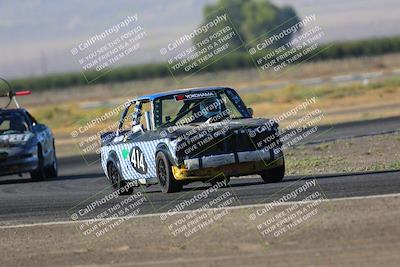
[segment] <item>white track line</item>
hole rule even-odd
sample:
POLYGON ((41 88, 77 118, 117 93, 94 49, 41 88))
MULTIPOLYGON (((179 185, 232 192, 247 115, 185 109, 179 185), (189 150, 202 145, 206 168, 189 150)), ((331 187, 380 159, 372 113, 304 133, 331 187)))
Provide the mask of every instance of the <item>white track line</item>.
MULTIPOLYGON (((29 227, 42 226, 57 225, 70 224, 85 223, 97 221, 111 220, 130 219, 150 217, 159 217, 163 215, 172 216, 166 212, 161 213, 156 213, 133 216, 112 218, 94 219, 80 220, 72 221, 74 220, 66 221, 45 222, 28 224, 11 225, 5 226, 0 226, 0 229, 7 229, 29 227)), ((400 193, 396 193, 392 194, 386 194, 367 196, 348 197, 327 199, 308 201, 297 201, 280 203, 273 206, 275 207, 291 205, 295 204, 299 204, 310 203, 317 201, 328 202, 351 200, 372 199, 379 198, 396 197, 400 197, 400 193)), ((270 203, 261 203, 257 204, 253 204, 236 206, 229 207, 217 208, 203 209, 202 212, 210 210, 231 210, 251 208, 262 207, 270 203)), ((197 210, 185 210, 187 211, 174 212, 173 215, 180 214, 184 214, 192 212, 197 210)))

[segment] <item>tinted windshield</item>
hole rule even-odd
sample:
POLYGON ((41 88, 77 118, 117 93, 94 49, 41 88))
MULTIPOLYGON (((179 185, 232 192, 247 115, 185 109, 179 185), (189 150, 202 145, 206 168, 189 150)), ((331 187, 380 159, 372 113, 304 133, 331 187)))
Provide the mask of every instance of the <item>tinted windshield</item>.
POLYGON ((6 134, 19 133, 24 132, 28 130, 28 126, 24 117, 22 114, 0 114, 0 134, 6 134))
POLYGON ((154 104, 156 127, 175 126, 193 123, 198 123, 205 122, 208 120, 217 118, 219 119, 228 118, 235 119, 249 117, 247 110, 239 96, 232 90, 229 90, 210 91, 200 91, 176 94, 177 95, 171 95, 155 100, 154 104))

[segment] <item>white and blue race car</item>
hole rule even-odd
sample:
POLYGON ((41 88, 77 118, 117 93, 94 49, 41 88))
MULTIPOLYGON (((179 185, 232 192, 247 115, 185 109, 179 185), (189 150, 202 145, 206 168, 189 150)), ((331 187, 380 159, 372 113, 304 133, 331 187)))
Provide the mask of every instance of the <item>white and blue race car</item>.
POLYGON ((242 100, 235 90, 225 87, 209 87, 203 88, 185 89, 142 96, 134 99, 127 105, 120 119, 118 130, 114 132, 108 132, 101 135, 101 161, 103 170, 113 186, 121 194, 128 194, 133 192, 132 186, 159 184, 163 192, 167 193, 180 191, 185 184, 195 181, 215 183, 221 179, 229 181, 230 177, 254 174, 260 174, 263 180, 267 182, 277 182, 283 180, 285 169, 284 159, 279 138, 278 124, 273 120, 258 118, 252 118, 252 109, 246 107, 242 100))

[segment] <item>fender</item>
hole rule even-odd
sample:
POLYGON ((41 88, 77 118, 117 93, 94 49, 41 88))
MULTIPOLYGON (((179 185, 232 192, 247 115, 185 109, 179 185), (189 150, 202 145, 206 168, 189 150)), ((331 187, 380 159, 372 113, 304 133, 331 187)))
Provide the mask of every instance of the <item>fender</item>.
POLYGON ((124 179, 124 177, 122 175, 121 169, 120 162, 118 158, 117 154, 113 149, 111 152, 110 150, 107 160, 107 165, 106 163, 107 168, 107 172, 106 174, 108 179, 111 179, 108 176, 108 165, 109 163, 113 163, 116 167, 122 178, 124 179))
POLYGON ((158 152, 163 152, 167 157, 171 163, 173 165, 177 165, 177 163, 174 158, 168 147, 165 143, 161 143, 157 145, 156 150, 154 156, 155 158, 158 152))

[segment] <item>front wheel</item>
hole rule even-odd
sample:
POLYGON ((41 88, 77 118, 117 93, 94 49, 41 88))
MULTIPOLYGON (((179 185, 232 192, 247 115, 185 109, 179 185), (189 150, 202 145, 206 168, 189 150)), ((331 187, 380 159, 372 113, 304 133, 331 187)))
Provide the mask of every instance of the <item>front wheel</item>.
POLYGON ((133 187, 128 184, 125 180, 123 180, 117 168, 114 164, 115 163, 110 163, 108 166, 108 173, 112 186, 115 191, 117 191, 118 195, 129 195, 133 193, 133 187))
POLYGON ((55 147, 53 143, 53 150, 52 163, 48 166, 44 170, 46 178, 57 178, 58 174, 58 163, 57 161, 55 147))
POLYGON ((37 149, 37 156, 38 160, 36 169, 30 172, 30 174, 32 181, 41 181, 43 180, 45 176, 43 158, 42 150, 40 144, 37 149))
POLYGON ((280 166, 276 167, 272 169, 266 170, 261 172, 260 174, 265 183, 273 183, 280 182, 283 180, 285 172, 285 165, 283 161, 283 164, 280 166))
POLYGON ((179 180, 178 182, 173 175, 170 162, 166 156, 163 152, 159 152, 156 156, 156 170, 157 176, 162 192, 165 193, 179 192, 182 188, 182 184, 179 180))

